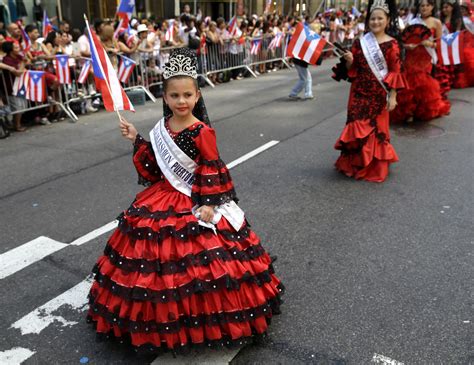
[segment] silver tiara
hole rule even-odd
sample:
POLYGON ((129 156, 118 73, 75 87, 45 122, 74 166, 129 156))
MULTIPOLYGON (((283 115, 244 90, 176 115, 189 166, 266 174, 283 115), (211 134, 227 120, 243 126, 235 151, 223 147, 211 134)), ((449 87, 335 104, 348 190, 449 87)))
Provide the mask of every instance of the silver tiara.
POLYGON ((163 75, 164 79, 168 79, 172 77, 179 76, 188 76, 197 79, 198 75, 196 66, 191 57, 186 55, 180 54, 172 54, 169 59, 169 63, 166 64, 163 75))
POLYGON ((375 11, 373 10, 379 9, 383 10, 385 13, 389 14, 390 12, 389 8, 385 0, 375 0, 370 9, 370 12, 375 11))

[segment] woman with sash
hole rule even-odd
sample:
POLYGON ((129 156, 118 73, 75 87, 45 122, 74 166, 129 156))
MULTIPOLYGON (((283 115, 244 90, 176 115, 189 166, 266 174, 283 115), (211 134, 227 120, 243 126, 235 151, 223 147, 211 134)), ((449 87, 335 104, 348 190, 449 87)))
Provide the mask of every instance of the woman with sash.
POLYGON ((137 131, 133 125, 122 118, 120 128, 123 136, 134 143, 133 161, 141 183, 148 187, 138 194, 130 207, 120 215, 118 227, 110 238, 94 269, 95 279, 89 294, 89 320, 95 323, 98 335, 130 340, 135 349, 150 352, 168 350, 180 352, 196 345, 218 348, 248 343, 265 334, 272 316, 278 314, 283 286, 274 274, 272 260, 261 244, 256 234, 250 229, 243 212, 236 204, 237 199, 231 177, 217 150, 215 132, 210 126, 206 109, 197 84, 197 60, 193 51, 182 47, 172 53, 164 71, 164 116, 150 132, 151 142, 147 142, 137 131))
POLYGON ((434 18, 435 0, 422 0, 418 5, 417 11, 418 17, 412 19, 402 34, 402 39, 406 52, 403 64, 403 73, 409 86, 398 93, 397 98, 398 105, 390 114, 391 123, 411 122, 415 120, 428 121, 450 113, 450 102, 442 97, 439 82, 431 75, 433 67, 437 62, 436 43, 435 39, 439 39, 442 34, 442 25, 439 19, 434 18))
POLYGON ((396 6, 393 0, 389 0, 389 5, 383 0, 376 0, 369 3, 370 12, 367 17, 366 32, 360 39, 355 41, 351 51, 344 54, 343 61, 334 68, 336 79, 346 78, 352 83, 349 99, 346 125, 335 145, 336 149, 342 152, 335 165, 338 170, 348 176, 373 182, 383 182, 387 177, 390 163, 398 162, 398 157, 393 147, 390 143, 389 122, 389 112, 395 108, 397 100, 397 90, 405 88, 406 84, 400 70, 400 54, 398 42, 387 33, 396 34, 398 28, 396 23, 397 13, 396 6))

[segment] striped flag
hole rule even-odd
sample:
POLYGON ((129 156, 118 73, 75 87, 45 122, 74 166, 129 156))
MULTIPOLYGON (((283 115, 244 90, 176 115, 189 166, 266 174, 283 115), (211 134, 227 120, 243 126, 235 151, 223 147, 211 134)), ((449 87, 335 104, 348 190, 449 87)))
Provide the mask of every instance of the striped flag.
POLYGON ((134 108, 125 92, 121 86, 116 72, 113 67, 109 58, 96 34, 91 31, 87 19, 85 19, 86 23, 91 51, 93 72, 97 89, 101 92, 105 108, 108 111, 129 110, 134 111, 134 108))
POLYGON ((305 25, 298 23, 295 31, 288 46, 288 55, 305 61, 308 63, 315 65, 321 54, 326 43, 326 40, 322 38, 315 32, 305 25))
POLYGON ((233 16, 230 21, 228 25, 228 30, 231 37, 233 37, 237 35, 238 26, 237 21, 237 20, 236 16, 233 16))
POLYGON ((463 56, 462 43, 463 45, 462 38, 463 34, 459 31, 441 36, 440 46, 438 50, 439 54, 439 58, 442 62, 443 65, 457 65, 462 63, 462 54, 463 56))
POLYGON ((37 102, 42 102, 46 101, 47 96, 46 87, 46 80, 44 71, 28 71, 29 77, 29 83, 27 87, 27 92, 26 96, 29 100, 37 102))
POLYGON ((29 80, 29 71, 24 71, 21 76, 17 76, 12 87, 12 95, 19 97, 26 98, 29 80))
POLYGON ((281 32, 276 34, 270 43, 268 47, 270 50, 274 50, 279 47, 281 46, 281 44, 283 37, 283 32, 282 34, 281 32))
POLYGON ((174 35, 174 24, 175 20, 173 19, 169 19, 168 22, 168 28, 165 34, 165 40, 168 41, 172 40, 174 35))
POLYGON ((121 57, 121 61, 120 66, 118 72, 118 77, 121 83, 128 83, 129 80, 133 70, 136 66, 136 62, 131 59, 124 56, 119 56, 121 57))
POLYGON ((53 26, 47 15, 47 14, 46 10, 44 10, 43 15, 42 30, 43 30, 42 34, 45 39, 49 33, 54 30, 53 26))
POLYGON ((121 20, 120 26, 123 28, 127 28, 130 20, 134 11, 135 5, 135 0, 121 0, 119 5, 117 9, 117 13, 116 14, 121 20))
POLYGON ((250 54, 255 55, 257 55, 260 49, 262 41, 261 39, 256 39, 258 40, 253 40, 252 43, 250 51, 250 54))
POLYGON ((71 80, 69 64, 68 65, 69 60, 69 56, 66 54, 59 54, 55 56, 55 70, 60 84, 71 84, 71 80))
POLYGON ((21 30, 22 36, 23 41, 21 45, 24 52, 28 52, 28 51, 31 47, 31 41, 27 33, 22 25, 21 21, 17 21, 17 24, 21 30))
POLYGON ((78 83, 85 84, 86 82, 91 69, 91 59, 87 59, 82 68, 78 78, 78 83))

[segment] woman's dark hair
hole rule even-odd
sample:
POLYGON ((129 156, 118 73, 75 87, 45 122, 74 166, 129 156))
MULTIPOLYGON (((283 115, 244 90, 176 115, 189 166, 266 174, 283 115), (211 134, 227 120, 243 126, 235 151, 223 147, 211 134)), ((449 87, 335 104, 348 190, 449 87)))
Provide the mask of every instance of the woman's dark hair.
POLYGON ((420 14, 420 7, 423 1, 426 1, 428 4, 433 6, 431 16, 436 16, 437 9, 435 0, 417 0, 415 4, 416 10, 416 15, 420 14))
MULTIPOLYGON (((443 1, 441 6, 441 10, 442 9, 445 4, 449 5, 453 8, 450 20, 450 27, 451 27, 450 31, 453 32, 464 29, 464 23, 462 17, 461 9, 459 4, 456 2, 452 3, 448 1, 443 1)), ((445 23, 446 16, 444 15, 442 11, 441 11, 441 15, 440 18, 443 24, 445 23)))
POLYGON ((2 45, 2 51, 8 55, 9 54, 10 54, 13 50, 14 43, 9 41, 5 41, 2 45))
POLYGON ((266 20, 263 24, 262 28, 262 32, 265 33, 267 33, 269 31, 270 27, 270 23, 267 21, 266 20))
MULTIPOLYGON (((389 10, 389 14, 386 14, 388 19, 388 24, 387 28, 386 33, 400 42, 400 35, 398 23, 398 13, 397 6, 395 0, 386 0, 386 4, 388 5, 389 10)), ((371 8, 373 4, 374 0, 369 0, 368 7, 367 6, 368 12, 365 23, 365 31, 366 33, 370 31, 369 23, 370 21, 371 8)))
POLYGON ((73 28, 71 31, 72 40, 73 42, 77 42, 79 38, 82 34, 80 30, 77 28, 73 28))
POLYGON ((45 40, 44 39, 44 44, 51 44, 54 48, 55 44, 54 42, 57 36, 61 36, 62 34, 62 32, 58 30, 54 30, 50 32, 49 32, 45 40))

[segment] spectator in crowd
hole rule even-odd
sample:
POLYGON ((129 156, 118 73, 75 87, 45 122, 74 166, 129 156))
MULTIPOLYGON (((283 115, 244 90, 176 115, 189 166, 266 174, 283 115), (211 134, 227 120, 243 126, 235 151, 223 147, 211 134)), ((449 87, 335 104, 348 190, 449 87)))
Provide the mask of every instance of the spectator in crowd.
MULTIPOLYGON (((3 58, 2 63, 10 67, 15 70, 10 71, 10 77, 5 77, 5 81, 6 91, 8 95, 9 106, 13 112, 26 109, 27 105, 26 99, 19 96, 12 95, 13 85, 13 81, 16 76, 20 76, 25 69, 25 61, 24 57, 21 53, 21 49, 19 44, 11 41, 5 41, 2 45, 2 51, 6 54, 3 58)), ((26 129, 21 122, 22 113, 17 113, 13 115, 14 130, 18 132, 24 132, 26 129)))
POLYGON ((102 26, 102 30, 100 35, 100 39, 103 46, 113 66, 116 71, 118 70, 118 56, 117 56, 120 51, 117 41, 114 36, 114 28, 111 23, 107 23, 102 26))
POLYGON ((68 20, 63 19, 63 20, 59 22, 59 30, 64 34, 66 34, 70 41, 72 41, 72 37, 71 33, 70 24, 68 20))
POLYGON ((22 35, 21 30, 17 23, 12 23, 8 25, 7 29, 8 35, 6 39, 8 41, 13 42, 19 45, 21 49, 22 35))
MULTIPOLYGON (((207 37, 206 41, 208 46, 208 54, 211 56, 208 65, 210 71, 215 71, 219 67, 218 63, 217 55, 219 51, 220 42, 220 38, 219 34, 217 30, 217 25, 215 21, 211 21, 208 28, 207 33, 207 37)), ((220 84, 216 73, 212 73, 208 78, 215 84, 220 84)))

